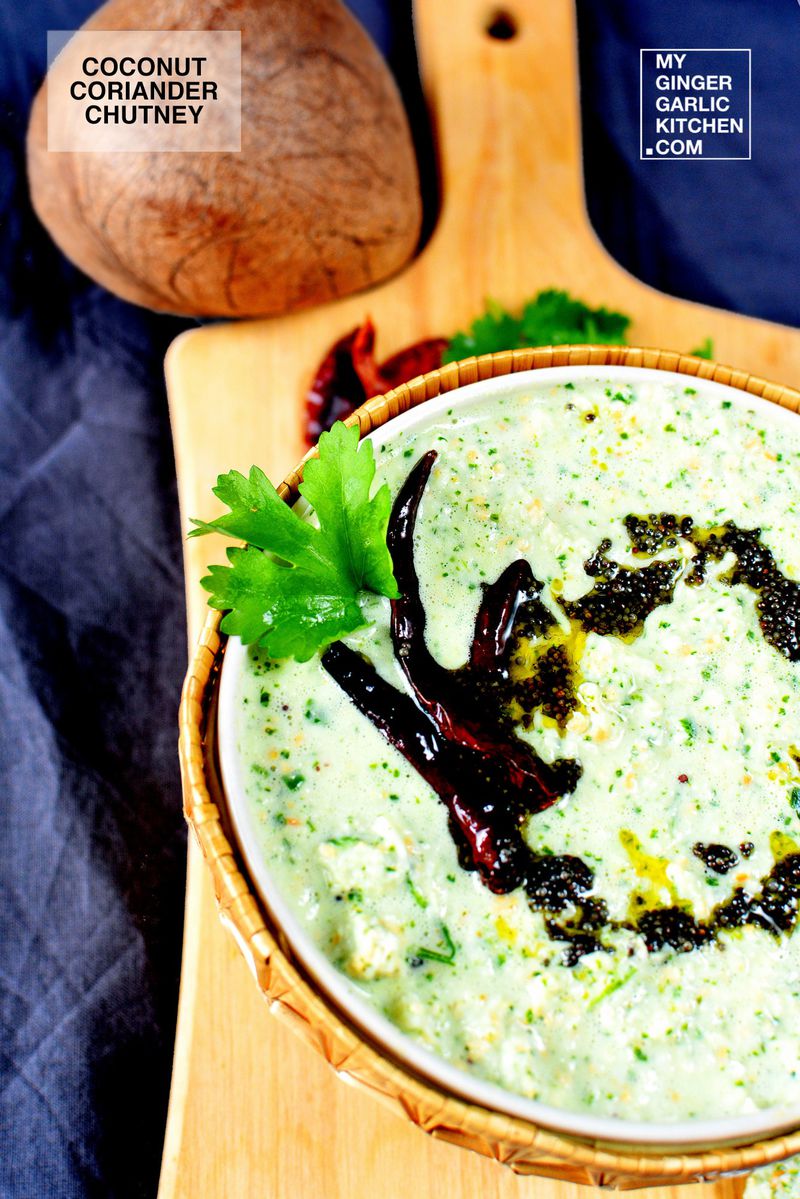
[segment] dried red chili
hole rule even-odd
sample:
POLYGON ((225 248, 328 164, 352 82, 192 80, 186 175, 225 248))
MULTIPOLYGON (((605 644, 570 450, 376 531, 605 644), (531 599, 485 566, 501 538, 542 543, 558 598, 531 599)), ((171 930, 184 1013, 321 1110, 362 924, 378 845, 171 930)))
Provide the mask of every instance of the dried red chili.
POLYGON ((330 347, 317 369, 306 396, 306 437, 309 445, 314 444, 322 432, 330 428, 335 421, 343 419, 372 396, 380 394, 440 365, 443 352, 448 342, 443 338, 428 338, 410 345, 378 365, 374 355, 375 329, 371 320, 367 319, 364 324, 353 329, 330 347))

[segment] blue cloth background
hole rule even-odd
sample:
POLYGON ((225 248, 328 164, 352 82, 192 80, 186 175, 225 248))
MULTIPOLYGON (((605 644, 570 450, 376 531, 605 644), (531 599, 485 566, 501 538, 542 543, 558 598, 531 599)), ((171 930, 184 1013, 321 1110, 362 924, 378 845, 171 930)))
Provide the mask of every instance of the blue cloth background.
MULTIPOLYGON (((0 8, 0 717, 0 1191, 1 1198, 155 1195, 169 1082, 179 966, 185 846, 175 749, 175 716, 185 656, 180 543, 173 464, 162 379, 163 351, 187 322, 148 313, 110 297, 66 263, 35 220, 27 200, 23 148, 28 109, 44 70, 46 29, 77 27, 94 7, 92 0, 31 0, 0 8)), ((611 252, 633 272, 665 291, 800 325, 797 282, 800 271, 800 96, 796 87, 800 8, 793 0, 694 0, 583 0, 579 3, 588 191, 591 216, 611 252), (749 163, 638 162, 638 47, 751 46, 753 50, 753 160, 749 163)), ((392 61, 408 99, 427 170, 431 157, 410 53, 408 7, 390 0, 361 0, 353 5, 392 61)))

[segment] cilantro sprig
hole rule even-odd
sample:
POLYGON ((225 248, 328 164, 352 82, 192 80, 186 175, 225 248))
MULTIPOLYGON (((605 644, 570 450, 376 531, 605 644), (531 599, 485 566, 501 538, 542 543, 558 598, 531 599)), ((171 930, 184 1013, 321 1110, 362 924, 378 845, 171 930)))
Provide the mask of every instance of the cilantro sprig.
POLYGON ((225 612, 221 630, 239 636, 244 643, 262 645, 273 660, 290 657, 304 662, 333 642, 367 624, 361 602, 365 591, 397 599, 399 593, 386 540, 391 500, 386 484, 369 497, 376 469, 371 442, 359 443, 359 430, 337 422, 319 441, 319 456, 306 464, 299 491, 314 509, 319 527, 302 518, 283 501, 262 470, 253 465, 247 477, 234 470, 219 477, 213 493, 231 510, 210 522, 193 520, 192 537, 218 532, 248 543, 226 551, 230 566, 214 565, 200 583, 210 593, 209 606, 225 612))
MULTIPOLYGON (((446 363, 470 356, 515 349, 549 345, 576 344, 625 345, 631 316, 602 307, 593 308, 564 290, 551 288, 543 290, 524 304, 519 313, 512 313, 493 300, 487 300, 485 311, 472 322, 467 330, 454 333, 443 353, 441 362, 446 363)), ((714 352, 713 341, 707 337, 699 347, 690 351, 694 356, 711 359, 714 352)))
POLYGON ((625 344, 626 331, 631 322, 630 316, 601 307, 594 309, 562 290, 546 289, 527 302, 517 316, 493 300, 487 301, 486 311, 474 320, 468 330, 454 334, 443 354, 443 363, 473 355, 532 346, 566 344, 625 344))

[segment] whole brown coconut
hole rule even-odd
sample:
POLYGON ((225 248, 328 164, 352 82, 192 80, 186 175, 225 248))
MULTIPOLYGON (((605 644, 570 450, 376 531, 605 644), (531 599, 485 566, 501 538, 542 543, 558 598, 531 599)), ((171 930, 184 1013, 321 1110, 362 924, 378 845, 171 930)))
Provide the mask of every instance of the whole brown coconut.
POLYGON ((82 28, 89 30, 242 30, 242 137, 240 153, 52 152, 47 151, 46 81, 35 100, 28 133, 28 172, 34 209, 60 248, 85 272, 119 296, 154 309, 204 316, 274 315, 327 301, 364 287, 396 271, 413 254, 420 230, 421 208, 416 162, 405 113, 391 74, 365 32, 337 0, 109 0, 82 28))

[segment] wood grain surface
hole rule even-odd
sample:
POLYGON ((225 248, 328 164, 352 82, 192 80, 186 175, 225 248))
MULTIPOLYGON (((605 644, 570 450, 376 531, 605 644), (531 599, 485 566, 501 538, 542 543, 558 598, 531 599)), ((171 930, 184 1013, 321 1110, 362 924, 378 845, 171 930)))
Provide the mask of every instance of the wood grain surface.
MULTIPOLYGON (((687 350, 711 335, 717 359, 785 383, 800 386, 800 332, 669 298, 631 278, 602 249, 586 217, 581 170, 575 24, 572 0, 516 0, 509 6, 519 30, 512 41, 496 41, 485 34, 491 8, 478 0, 418 0, 415 11, 418 47, 441 159, 443 205, 437 229, 425 250, 402 274, 373 290, 312 311, 268 321, 208 327, 182 335, 169 351, 166 367, 183 520, 216 514, 211 488, 218 472, 259 463, 273 479, 281 478, 303 453, 300 400, 317 362, 332 341, 369 315, 377 322, 379 358, 420 337, 450 332, 475 316, 488 295, 513 307, 543 287, 564 285, 586 301, 616 306, 634 315, 631 343, 687 350)), ((340 1199, 388 1199, 412 1193, 416 1199, 445 1195, 450 1199, 579 1199, 579 1189, 567 1183, 515 1176, 504 1167, 431 1138, 385 1111, 373 1098, 344 1085, 317 1055, 268 1012, 233 941, 218 923, 208 872, 193 845, 189 855, 183 965, 173 1079, 159 1199, 340 1199)), ((197 587, 201 570, 224 549, 205 540, 185 544, 189 637, 196 639, 205 610, 205 594, 197 587)), ((733 1199, 741 1193, 740 1180, 692 1188, 712 1199, 733 1199)))

